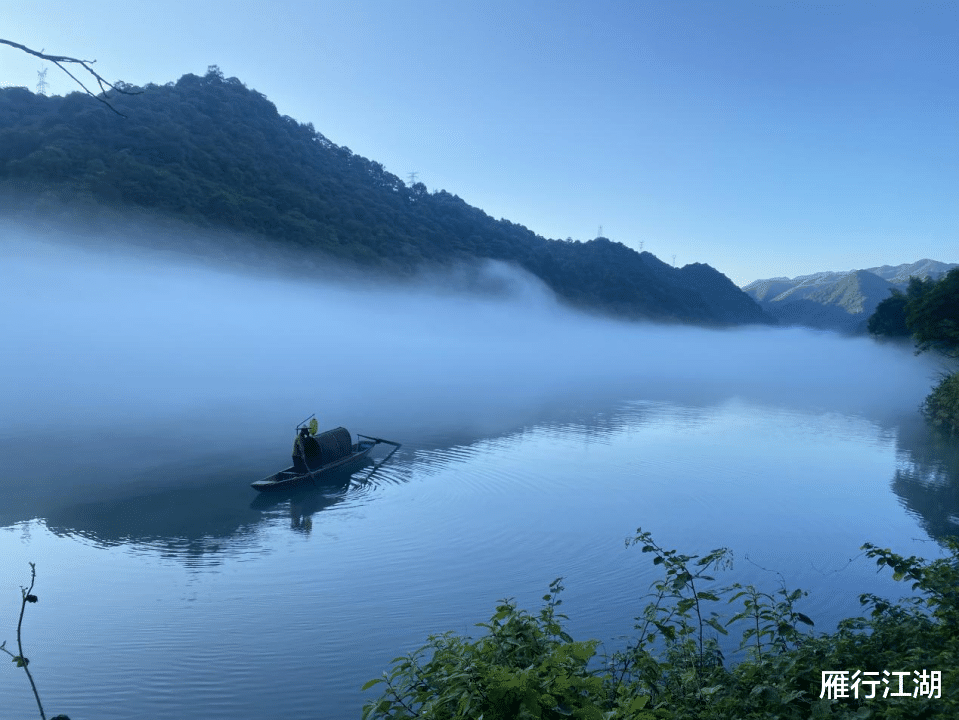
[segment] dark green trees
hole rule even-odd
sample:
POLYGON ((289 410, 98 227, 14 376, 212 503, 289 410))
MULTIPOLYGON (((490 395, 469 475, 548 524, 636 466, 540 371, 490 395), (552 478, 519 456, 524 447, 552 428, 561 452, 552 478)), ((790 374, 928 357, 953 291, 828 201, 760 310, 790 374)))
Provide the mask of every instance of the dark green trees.
POLYGON ((905 294, 897 290, 893 290, 891 296, 880 303, 873 315, 869 318, 868 325, 869 332, 875 335, 890 337, 907 337, 912 335, 914 331, 910 326, 908 319, 908 315, 935 283, 932 279, 911 277, 905 294))
POLYGON ((954 269, 938 280, 911 278, 905 294, 896 291, 879 305, 867 324, 871 334, 896 338, 914 336, 919 352, 935 348, 954 357, 959 351, 959 269, 954 269))
POLYGON ((868 320, 868 331, 874 335, 890 337, 908 337, 912 334, 906 322, 906 310, 907 296, 898 290, 893 290, 891 296, 879 303, 874 313, 868 320))
POLYGON ((935 349, 954 357, 959 356, 959 269, 954 269, 937 282, 926 281, 916 298, 909 303, 906 309, 906 321, 915 336, 919 351, 935 349))
MULTIPOLYGON (((897 292, 881 303, 869 321, 869 331, 876 335, 896 337, 913 336, 918 352, 933 350, 954 358, 959 358, 959 268, 955 268, 938 280, 911 278, 905 295, 897 292)), ((923 413, 931 423, 954 435, 959 434, 959 373, 946 374, 924 401, 923 413)))

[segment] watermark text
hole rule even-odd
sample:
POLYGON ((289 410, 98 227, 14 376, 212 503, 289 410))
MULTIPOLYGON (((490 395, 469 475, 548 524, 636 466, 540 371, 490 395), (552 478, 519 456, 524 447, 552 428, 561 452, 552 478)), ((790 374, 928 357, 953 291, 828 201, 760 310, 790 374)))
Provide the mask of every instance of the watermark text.
POLYGON ((928 671, 924 669, 912 671, 822 671, 822 686, 820 697, 832 700, 845 698, 866 699, 897 697, 918 697, 941 698, 941 671, 928 671))

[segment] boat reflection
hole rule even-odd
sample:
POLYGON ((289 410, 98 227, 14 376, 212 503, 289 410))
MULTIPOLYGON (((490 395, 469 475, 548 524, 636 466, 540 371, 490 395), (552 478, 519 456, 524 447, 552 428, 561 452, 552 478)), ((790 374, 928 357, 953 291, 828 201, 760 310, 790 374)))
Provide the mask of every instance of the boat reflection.
POLYGON ((331 472, 305 486, 301 485, 285 490, 276 490, 258 495, 250 504, 250 508, 269 516, 278 516, 282 513, 288 513, 291 529, 308 535, 313 529, 313 516, 321 511, 326 510, 345 501, 354 482, 358 488, 378 469, 378 465, 367 459, 359 463, 355 463, 348 469, 331 472))

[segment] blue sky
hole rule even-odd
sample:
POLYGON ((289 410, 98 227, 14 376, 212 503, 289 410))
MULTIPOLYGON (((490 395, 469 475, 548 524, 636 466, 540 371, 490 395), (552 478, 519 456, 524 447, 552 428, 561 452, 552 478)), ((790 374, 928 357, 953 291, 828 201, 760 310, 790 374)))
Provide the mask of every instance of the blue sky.
MULTIPOLYGON (((47 52, 94 59, 104 77, 138 84, 170 82, 214 64, 267 96, 280 110, 405 179, 414 170, 430 190, 446 189, 497 218, 507 218, 547 237, 589 240, 599 233, 679 265, 705 261, 741 284, 754 279, 911 262, 924 257, 959 263, 959 3, 912 0, 847 2, 676 0, 617 2, 319 1, 269 4, 259 1, 138 3, 57 1, 0 5, 0 36, 47 52)), ((41 61, 0 46, 0 83, 35 87, 41 61)), ((71 80, 53 66, 46 76, 52 93, 72 92, 71 80)))

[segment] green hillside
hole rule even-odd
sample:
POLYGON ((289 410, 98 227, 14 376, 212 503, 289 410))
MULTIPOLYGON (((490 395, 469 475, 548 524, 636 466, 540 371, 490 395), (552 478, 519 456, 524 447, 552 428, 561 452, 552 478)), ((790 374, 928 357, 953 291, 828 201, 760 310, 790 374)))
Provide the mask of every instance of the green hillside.
POLYGON ((323 255, 398 274, 411 274, 423 265, 492 259, 514 263, 542 279, 562 299, 579 307, 624 317, 709 324, 734 324, 768 321, 759 306, 722 274, 704 264, 677 268, 602 237, 585 243, 548 240, 509 220, 496 220, 447 191, 430 192, 421 182, 408 186, 382 166, 328 140, 311 126, 282 115, 266 97, 212 68, 205 76, 185 75, 175 83, 145 86, 137 95, 115 95, 111 101, 121 116, 83 93, 47 98, 17 87, 0 90, 0 189, 15 190, 35 199, 52 193, 62 202, 152 209, 199 226, 229 229, 270 239, 285 248, 323 255))

